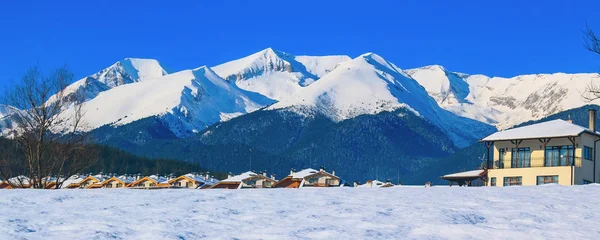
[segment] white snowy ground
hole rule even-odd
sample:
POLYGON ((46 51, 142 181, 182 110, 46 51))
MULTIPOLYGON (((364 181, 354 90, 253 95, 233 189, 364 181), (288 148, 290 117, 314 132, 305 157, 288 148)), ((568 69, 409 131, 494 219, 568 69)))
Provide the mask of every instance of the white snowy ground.
POLYGON ((568 187, 554 186, 491 188, 425 187, 401 187, 382 189, 355 189, 351 188, 315 189, 203 190, 143 190, 121 189, 79 190, 0 190, 0 239, 248 239, 494 239, 600 239, 600 185, 568 187))

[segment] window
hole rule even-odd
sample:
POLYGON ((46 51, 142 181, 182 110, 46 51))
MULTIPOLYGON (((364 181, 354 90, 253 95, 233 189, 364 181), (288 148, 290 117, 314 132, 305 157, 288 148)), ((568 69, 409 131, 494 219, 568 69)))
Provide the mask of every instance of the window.
POLYGON ((506 152, 504 148, 500 148, 502 149, 499 149, 499 159, 498 166, 496 167, 500 168, 504 168, 504 163, 506 152))
POLYGON ((537 185, 549 184, 554 183, 558 183, 558 176, 556 175, 552 175, 554 176, 538 176, 537 179, 537 185))
POLYGON ((248 180, 246 183, 246 185, 253 186, 257 185, 256 184, 256 180, 248 180))
POLYGON ((309 181, 310 184, 313 184, 318 182, 318 178, 310 178, 309 181))
POLYGON ((490 186, 496 186, 496 177, 491 177, 490 182, 490 186))
POLYGON ((582 183, 585 185, 593 183, 591 181, 583 179, 582 183))
POLYGON ((530 155, 531 157, 530 148, 528 147, 526 148, 514 148, 512 149, 511 160, 511 167, 514 168, 521 168, 530 167, 530 155))
POLYGON ((545 152, 544 166, 569 166, 572 164, 573 156, 573 146, 547 146, 545 152))
POLYGON ((269 181, 265 181, 265 187, 271 187, 271 182, 269 181))
POLYGON ((504 186, 518 186, 522 185, 522 177, 520 176, 516 177, 504 177, 504 186))
POLYGON ((590 147, 584 146, 583 149, 583 158, 587 160, 594 160, 592 159, 593 153, 593 149, 590 147))

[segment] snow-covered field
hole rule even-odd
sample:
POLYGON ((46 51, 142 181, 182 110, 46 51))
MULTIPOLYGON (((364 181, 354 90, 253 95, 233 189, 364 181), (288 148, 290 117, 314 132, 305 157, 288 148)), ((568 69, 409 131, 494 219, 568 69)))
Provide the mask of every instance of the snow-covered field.
POLYGON ((143 190, 121 189, 79 190, 0 190, 0 239, 258 239, 600 239, 600 203, 600 185, 589 185, 572 187, 552 186, 493 188, 425 187, 399 187, 383 189, 347 188, 321 189, 197 190, 143 190))

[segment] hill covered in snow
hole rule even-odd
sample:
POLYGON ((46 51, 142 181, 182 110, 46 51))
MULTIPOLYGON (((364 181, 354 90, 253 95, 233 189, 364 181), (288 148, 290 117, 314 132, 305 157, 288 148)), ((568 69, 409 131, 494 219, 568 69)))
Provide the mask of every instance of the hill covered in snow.
POLYGON ((0 234, 0 239, 223 239, 483 239, 599 239, 600 235, 597 225, 600 220, 598 200, 600 196, 600 185, 593 184, 582 186, 563 186, 553 185, 529 187, 499 187, 477 188, 407 186, 387 188, 269 189, 225 190, 195 190, 179 189, 150 191, 129 189, 66 190, 47 191, 41 190, 0 190, 0 234))

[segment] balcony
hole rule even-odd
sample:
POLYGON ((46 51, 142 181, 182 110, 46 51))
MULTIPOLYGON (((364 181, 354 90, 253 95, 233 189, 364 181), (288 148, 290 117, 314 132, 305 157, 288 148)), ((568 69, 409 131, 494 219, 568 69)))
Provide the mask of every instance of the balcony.
POLYGON ((499 169, 522 168, 526 168, 549 167, 556 167, 569 166, 582 167, 582 157, 563 157, 561 158, 554 158, 550 159, 540 158, 531 158, 528 160, 516 160, 512 161, 509 159, 503 161, 499 160, 493 160, 493 169, 499 169))

